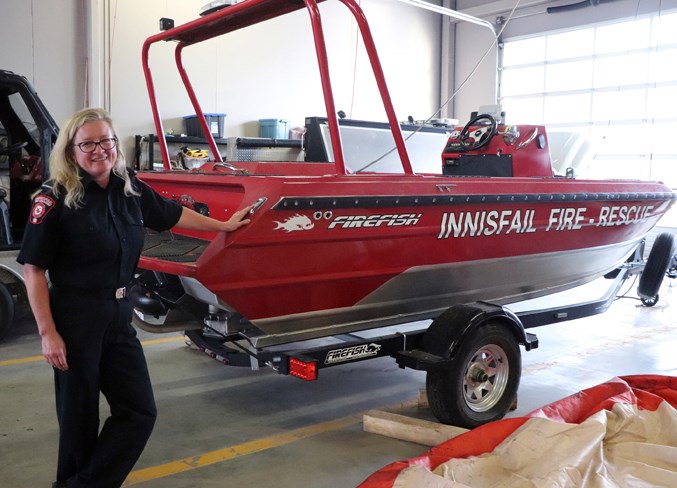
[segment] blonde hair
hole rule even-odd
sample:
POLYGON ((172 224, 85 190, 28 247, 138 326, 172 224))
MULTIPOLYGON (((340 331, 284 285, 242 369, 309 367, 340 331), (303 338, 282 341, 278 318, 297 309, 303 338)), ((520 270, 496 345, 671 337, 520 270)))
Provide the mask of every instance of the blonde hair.
MULTIPOLYGON (((65 195, 64 204, 70 208, 77 208, 81 206, 84 195, 84 189, 79 172, 79 167, 73 155, 73 148, 72 143, 77 131, 85 124, 98 121, 105 121, 114 133, 117 133, 110 114, 102 108, 87 108, 77 112, 70 117, 61 128, 49 158, 50 179, 45 183, 52 186, 52 191, 57 196, 63 191, 65 195)), ((125 196, 140 195, 138 191, 134 189, 126 165, 126 161, 122 152, 116 147, 117 159, 112 170, 114 174, 124 180, 124 192, 125 196)))

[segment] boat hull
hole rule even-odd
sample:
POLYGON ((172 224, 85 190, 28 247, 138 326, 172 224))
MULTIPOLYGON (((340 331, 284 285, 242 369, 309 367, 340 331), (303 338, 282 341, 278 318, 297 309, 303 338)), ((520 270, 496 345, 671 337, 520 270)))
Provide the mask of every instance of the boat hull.
POLYGON ((187 292, 212 305, 243 315, 264 334, 280 335, 327 329, 349 331, 432 317, 454 304, 483 300, 507 303, 558 292, 595 279, 621 264, 673 203, 675 195, 662 184, 633 181, 586 181, 549 178, 463 178, 434 175, 258 176, 254 167, 248 176, 201 173, 154 173, 141 176, 156 190, 170 196, 193 199, 210 209, 212 217, 221 218, 265 195, 268 199, 245 228, 228 235, 190 234, 205 241, 200 252, 180 262, 143 256, 140 267, 182 276, 187 292))

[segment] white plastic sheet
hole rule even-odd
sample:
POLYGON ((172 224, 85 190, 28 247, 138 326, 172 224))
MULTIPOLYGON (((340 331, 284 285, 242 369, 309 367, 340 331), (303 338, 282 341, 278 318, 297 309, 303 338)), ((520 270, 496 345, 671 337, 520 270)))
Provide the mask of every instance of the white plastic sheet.
POLYGON ((542 488, 566 487, 585 488, 622 488, 677 487, 677 378, 660 376, 632 376, 613 380, 554 403, 520 419, 508 419, 483 426, 436 447, 423 456, 391 465, 376 473, 362 484, 359 488, 542 488))

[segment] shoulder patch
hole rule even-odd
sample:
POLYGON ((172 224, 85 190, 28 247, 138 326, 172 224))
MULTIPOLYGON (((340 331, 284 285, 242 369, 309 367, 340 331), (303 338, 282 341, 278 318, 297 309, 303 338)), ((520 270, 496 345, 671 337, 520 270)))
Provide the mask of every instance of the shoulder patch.
POLYGON ((56 205, 56 201, 51 197, 47 195, 43 194, 39 194, 34 198, 29 220, 31 224, 41 224, 44 218, 56 205))

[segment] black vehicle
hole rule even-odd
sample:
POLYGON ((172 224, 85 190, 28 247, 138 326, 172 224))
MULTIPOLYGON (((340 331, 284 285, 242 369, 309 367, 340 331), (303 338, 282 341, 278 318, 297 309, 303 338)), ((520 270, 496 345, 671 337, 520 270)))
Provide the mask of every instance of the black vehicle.
POLYGON ((27 302, 21 267, 15 260, 22 241, 24 230, 31 207, 31 196, 48 177, 48 159, 58 134, 57 125, 26 78, 6 70, 0 70, 0 340, 13 323, 17 311, 25 307, 27 302))

